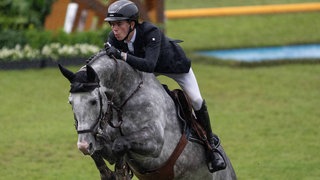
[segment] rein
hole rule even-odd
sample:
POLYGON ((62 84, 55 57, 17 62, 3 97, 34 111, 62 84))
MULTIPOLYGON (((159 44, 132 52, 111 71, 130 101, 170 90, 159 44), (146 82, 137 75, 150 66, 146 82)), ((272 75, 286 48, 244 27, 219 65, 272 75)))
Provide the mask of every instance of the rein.
POLYGON ((112 100, 108 101, 108 106, 107 111, 104 117, 103 121, 105 121, 113 128, 119 128, 120 132, 122 136, 124 135, 122 131, 121 126, 123 122, 122 113, 123 115, 123 108, 126 104, 138 91, 141 87, 143 83, 143 81, 141 81, 136 88, 124 102, 120 106, 116 106, 112 100), (117 118, 118 123, 116 124, 115 125, 112 121, 113 117, 113 110, 115 110, 117 113, 118 120, 117 118))
MULTIPOLYGON (((122 131, 121 126, 123 122, 122 113, 123 115, 123 108, 127 103, 139 90, 142 86, 143 82, 142 80, 142 76, 140 73, 140 81, 135 89, 120 106, 115 105, 114 101, 115 97, 115 91, 112 95, 109 101, 108 102, 108 106, 107 111, 104 117, 103 121, 107 122, 112 128, 119 128, 120 133, 122 136, 124 135, 122 131), (113 111, 114 109, 117 113, 117 124, 115 124, 112 122, 113 118, 113 111)), ((117 86, 118 88, 120 85, 120 80, 122 76, 122 75, 119 70, 118 66, 118 62, 116 58, 115 57, 111 58, 115 61, 117 73, 117 83, 115 87, 117 86)))

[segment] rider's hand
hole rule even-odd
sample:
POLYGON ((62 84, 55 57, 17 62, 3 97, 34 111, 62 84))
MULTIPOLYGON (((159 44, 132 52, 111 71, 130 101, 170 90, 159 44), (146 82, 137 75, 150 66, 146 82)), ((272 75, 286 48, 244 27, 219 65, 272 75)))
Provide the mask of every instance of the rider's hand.
POLYGON ((106 53, 109 57, 113 57, 112 56, 116 58, 117 59, 122 59, 121 55, 121 51, 116 48, 112 46, 107 46, 106 48, 105 46, 106 53))

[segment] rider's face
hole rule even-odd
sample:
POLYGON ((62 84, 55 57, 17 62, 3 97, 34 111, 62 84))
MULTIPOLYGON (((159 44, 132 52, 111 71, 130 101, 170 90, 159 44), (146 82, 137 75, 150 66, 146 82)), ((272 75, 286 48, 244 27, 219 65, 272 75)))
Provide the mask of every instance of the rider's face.
POLYGON ((114 34, 117 40, 121 41, 122 40, 126 37, 129 31, 129 29, 130 25, 128 21, 111 21, 113 22, 109 22, 109 23, 114 34))

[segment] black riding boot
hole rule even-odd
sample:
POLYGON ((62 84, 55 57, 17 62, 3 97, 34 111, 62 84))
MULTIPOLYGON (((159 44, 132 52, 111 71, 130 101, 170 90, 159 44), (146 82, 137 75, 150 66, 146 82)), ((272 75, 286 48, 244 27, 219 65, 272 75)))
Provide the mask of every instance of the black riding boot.
POLYGON ((201 126, 203 127, 206 132, 209 143, 211 147, 211 149, 208 148, 207 150, 208 160, 209 161, 208 166, 210 172, 212 173, 217 171, 222 170, 226 168, 226 163, 223 157, 221 152, 219 151, 215 145, 216 144, 215 141, 219 141, 218 137, 217 136, 213 134, 211 127, 210 120, 205 101, 204 100, 201 109, 195 112, 196 117, 201 126))

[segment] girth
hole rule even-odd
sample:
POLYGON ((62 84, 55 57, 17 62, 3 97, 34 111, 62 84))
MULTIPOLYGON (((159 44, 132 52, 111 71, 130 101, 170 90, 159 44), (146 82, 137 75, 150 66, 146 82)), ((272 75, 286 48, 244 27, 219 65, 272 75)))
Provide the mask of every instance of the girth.
POLYGON ((130 167, 131 169, 138 178, 140 180, 172 180, 174 177, 174 166, 177 160, 181 154, 188 142, 187 138, 185 133, 183 133, 176 147, 171 155, 167 161, 159 168, 153 170, 149 170, 143 173, 141 173, 136 170, 132 167, 130 167))

